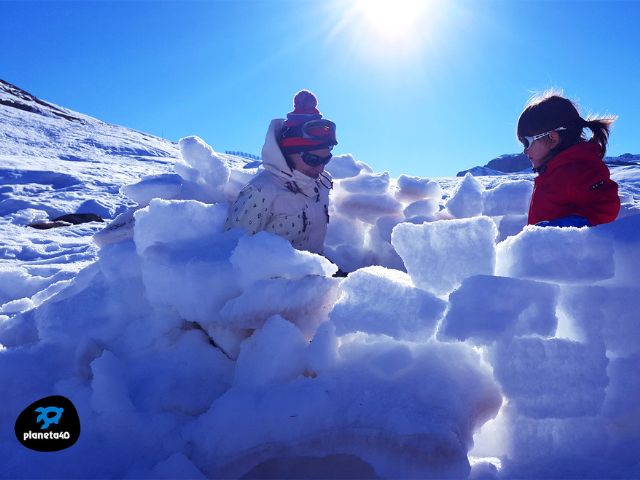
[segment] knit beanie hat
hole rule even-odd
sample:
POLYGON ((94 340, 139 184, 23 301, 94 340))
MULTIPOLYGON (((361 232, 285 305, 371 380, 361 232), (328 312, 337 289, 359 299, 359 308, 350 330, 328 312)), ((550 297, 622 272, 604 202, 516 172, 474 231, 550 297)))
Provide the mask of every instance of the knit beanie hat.
POLYGON ((322 115, 317 108, 318 102, 314 94, 307 90, 301 90, 294 96, 293 103, 294 109, 287 114, 287 118, 283 124, 278 141, 280 147, 283 153, 296 153, 324 148, 333 146, 337 144, 335 137, 335 125, 326 120, 326 124, 331 124, 331 128, 326 127, 319 129, 315 132, 311 131, 312 135, 305 135, 301 127, 308 122, 323 119, 322 115))

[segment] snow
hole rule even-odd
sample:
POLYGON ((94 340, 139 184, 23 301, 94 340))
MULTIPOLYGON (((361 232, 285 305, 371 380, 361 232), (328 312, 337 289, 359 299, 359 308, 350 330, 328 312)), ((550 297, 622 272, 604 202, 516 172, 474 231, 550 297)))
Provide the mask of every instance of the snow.
POLYGON ((341 181, 341 185, 347 192, 356 193, 383 194, 387 192, 390 184, 390 178, 388 172, 384 172, 380 174, 369 174, 365 173, 341 181))
POLYGON ((68 450, 45 455, 20 446, 11 428, 0 429, 4 477, 235 478, 245 476, 290 476, 428 478, 638 478, 640 359, 638 311, 640 307, 640 167, 629 165, 611 167, 625 205, 618 221, 589 229, 525 227, 532 175, 450 178, 388 177, 349 155, 336 155, 328 167, 335 179, 325 257, 293 249, 286 240, 263 232, 253 236, 223 229, 229 202, 257 171, 241 158, 217 152, 202 139, 188 136, 177 145, 20 95, 1 83, 0 97, 27 105, 21 109, 0 105, 0 327, 0 373, 4 394, 0 425, 12 425, 22 410, 36 399, 58 393, 72 399, 83 425, 80 440, 68 450), (98 214, 107 221, 37 231, 25 225, 80 211, 98 214), (351 274, 343 279, 331 277, 339 268, 351 274))
POLYGON ((299 329, 279 315, 275 315, 267 320, 262 327, 258 329, 247 340, 242 343, 236 365, 233 385, 240 388, 251 389, 258 389, 278 384, 287 383, 302 375, 304 370, 307 342, 299 329))
POLYGON ((341 285, 342 296, 331 311, 331 318, 339 335, 355 332, 363 332, 373 334, 383 334, 401 340, 409 340, 421 337, 426 340, 432 335, 438 319, 440 319, 446 305, 443 301, 431 294, 415 287, 409 275, 400 271, 377 266, 364 267, 348 276, 341 285))
POLYGON ((492 344, 492 342, 509 340, 515 336, 532 335, 553 336, 557 328, 556 307, 559 288, 555 285, 541 282, 505 277, 485 275, 468 276, 463 282, 460 287, 449 295, 449 308, 440 326, 439 334, 444 338, 467 340, 479 344, 492 344))
POLYGON ((530 200, 533 189, 532 182, 525 180, 506 182, 490 190, 483 191, 483 214, 488 216, 511 215, 522 215, 527 214, 530 200))
POLYGON ((603 343, 610 355, 627 357, 633 355, 640 354, 640 345, 637 341, 640 336, 640 324, 637 313, 640 309, 640 290, 636 287, 623 287, 588 286, 582 287, 565 288, 560 304, 562 311, 572 319, 572 326, 577 337, 585 341, 603 343))
POLYGON ((358 175, 362 172, 367 173, 372 173, 373 171, 370 167, 363 162, 355 160, 353 156, 348 154, 344 154, 340 155, 334 155, 331 162, 327 165, 326 169, 332 176, 334 180, 354 177, 358 175))
POLYGON ((336 208, 347 216, 355 218, 367 223, 374 224, 380 217, 399 213, 402 209, 402 204, 389 194, 363 193, 357 193, 348 196, 340 201, 336 208))
POLYGON ((567 339, 524 337, 497 343, 490 353, 495 377, 501 386, 504 394, 519 414, 531 418, 553 418, 576 417, 595 415, 601 410, 608 381, 606 371, 608 360, 601 345, 584 344, 567 339))
POLYGON ((415 201, 427 198, 436 200, 437 201, 441 200, 443 193, 442 189, 436 181, 426 178, 416 177, 405 175, 400 175, 397 180, 397 185, 398 189, 395 197, 402 201, 415 201))
POLYGON ((421 217, 432 218, 439 210, 439 206, 438 202, 434 199, 424 199, 422 200, 418 200, 408 205, 403 211, 405 218, 410 219, 416 217, 421 217))
POLYGON ((565 283, 590 283, 594 281, 605 280, 614 277, 614 251, 612 237, 599 234, 605 227, 597 227, 590 229, 552 227, 548 228, 529 226, 520 234, 506 239, 498 245, 496 255, 496 273, 507 276, 536 279, 545 279, 565 283))
POLYGON ((493 221, 487 217, 475 217, 470 219, 454 220, 443 220, 417 225, 409 223, 401 223, 394 228, 392 235, 392 244, 403 260, 408 272, 418 287, 437 294, 443 294, 453 291, 465 277, 481 274, 493 274, 495 266, 495 239, 498 232, 493 221))
POLYGON ((446 203, 446 208, 451 215, 456 218, 464 218, 476 216, 482 213, 483 207, 482 197, 483 199, 484 188, 476 178, 468 172, 456 186, 451 196, 446 203))

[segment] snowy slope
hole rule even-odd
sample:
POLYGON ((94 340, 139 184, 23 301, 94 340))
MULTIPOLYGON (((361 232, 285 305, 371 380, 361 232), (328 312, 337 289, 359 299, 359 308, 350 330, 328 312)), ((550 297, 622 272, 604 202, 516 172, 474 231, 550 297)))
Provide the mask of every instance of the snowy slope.
POLYGON ((5 82, 0 81, 0 122, 3 127, 0 132, 0 176, 3 186, 3 196, 0 205, 0 213, 4 216, 15 214, 27 206, 44 212, 51 218, 62 214, 83 211, 95 213, 105 218, 111 218, 122 209, 126 199, 119 194, 119 185, 135 182, 145 174, 170 171, 178 155, 176 146, 165 140, 118 126, 110 125, 84 115, 44 102, 5 82))
MULTIPOLYGON (((91 240, 93 234, 104 227, 100 222, 44 231, 25 228, 28 223, 45 221, 69 213, 94 213, 108 221, 136 204, 119 191, 124 185, 136 183, 144 176, 171 172, 180 155, 177 145, 166 140, 120 126, 107 124, 96 119, 41 100, 0 79, 0 230, 3 241, 0 247, 0 276, 6 279, 0 287, 0 305, 19 298, 30 298, 37 304, 55 292, 79 270, 96 259, 98 250, 91 240), (63 283, 34 298, 37 293, 59 282, 63 283)), ((5 314, 32 304, 25 299, 17 306, 5 308, 5 314)), ((231 163, 245 163, 231 156, 226 156, 231 163)))
POLYGON ((636 400, 640 394, 640 324, 636 313, 640 308, 640 168, 630 165, 612 168, 624 205, 618 221, 591 229, 524 228, 533 175, 426 179, 404 175, 394 180, 347 155, 337 156, 328 166, 335 179, 325 257, 293 250, 285 240, 263 233, 249 237, 238 231, 223 232, 228 203, 257 170, 244 168, 246 160, 216 152, 197 137, 184 139, 177 145, 48 104, 2 83, 0 122, 3 215, 0 225, 0 376, 5 394, 0 419, 2 478, 113 477, 154 478, 320 477, 487 478, 637 478, 640 474, 640 413, 636 400), (57 393, 73 400, 83 428, 79 441, 68 450, 47 454, 30 451, 17 443, 12 427, 19 413, 34 400, 57 393), (37 231, 24 226, 31 221, 77 211, 96 212, 113 221, 37 231), (353 272, 343 281, 330 276, 338 267, 353 272))
MULTIPOLYGON (((0 80, 0 228, 3 240, 0 250, 0 274, 5 280, 0 291, 0 304, 20 295, 29 298, 49 286, 70 278, 82 267, 96 259, 97 251, 90 236, 105 225, 93 223, 46 231, 24 228, 27 223, 51 219, 64 214, 79 212, 96 214, 108 220, 133 203, 118 192, 121 185, 134 182, 144 175, 169 171, 178 155, 176 146, 165 140, 121 127, 107 124, 95 119, 40 100, 12 85, 0 80), (30 287, 21 292, 20 278, 28 282, 30 287)), ((38 303, 42 297, 33 300, 38 303)))

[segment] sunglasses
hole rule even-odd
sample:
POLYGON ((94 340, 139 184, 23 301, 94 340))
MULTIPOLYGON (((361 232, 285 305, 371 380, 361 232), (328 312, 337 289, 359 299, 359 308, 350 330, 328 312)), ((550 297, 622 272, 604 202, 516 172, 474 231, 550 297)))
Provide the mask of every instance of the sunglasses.
POLYGON ((299 137, 316 142, 320 141, 324 142, 327 146, 334 146, 338 144, 336 137, 336 124, 330 121, 323 119, 312 120, 296 126, 288 127, 284 127, 281 133, 281 138, 299 137))
POLYGON ((548 135, 553 132, 566 130, 566 127, 560 127, 555 129, 539 134, 532 136, 524 136, 518 138, 523 145, 525 150, 529 148, 535 141, 548 135))
POLYGON ((328 164, 332 157, 332 153, 330 153, 325 157, 307 152, 300 153, 302 161, 309 166, 315 167, 328 164))

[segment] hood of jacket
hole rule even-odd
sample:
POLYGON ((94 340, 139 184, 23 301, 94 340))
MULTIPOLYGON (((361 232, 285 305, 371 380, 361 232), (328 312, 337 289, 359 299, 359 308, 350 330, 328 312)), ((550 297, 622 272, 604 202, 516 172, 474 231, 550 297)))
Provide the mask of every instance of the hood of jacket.
POLYGON ((315 188, 321 183, 326 187, 327 183, 331 184, 331 177, 327 172, 323 172, 318 179, 310 177, 296 170, 289 167, 277 141, 277 136, 282 129, 282 125, 285 119, 274 119, 270 123, 262 150, 262 159, 264 168, 283 182, 283 184, 294 182, 297 187, 307 195, 315 195, 315 188))

